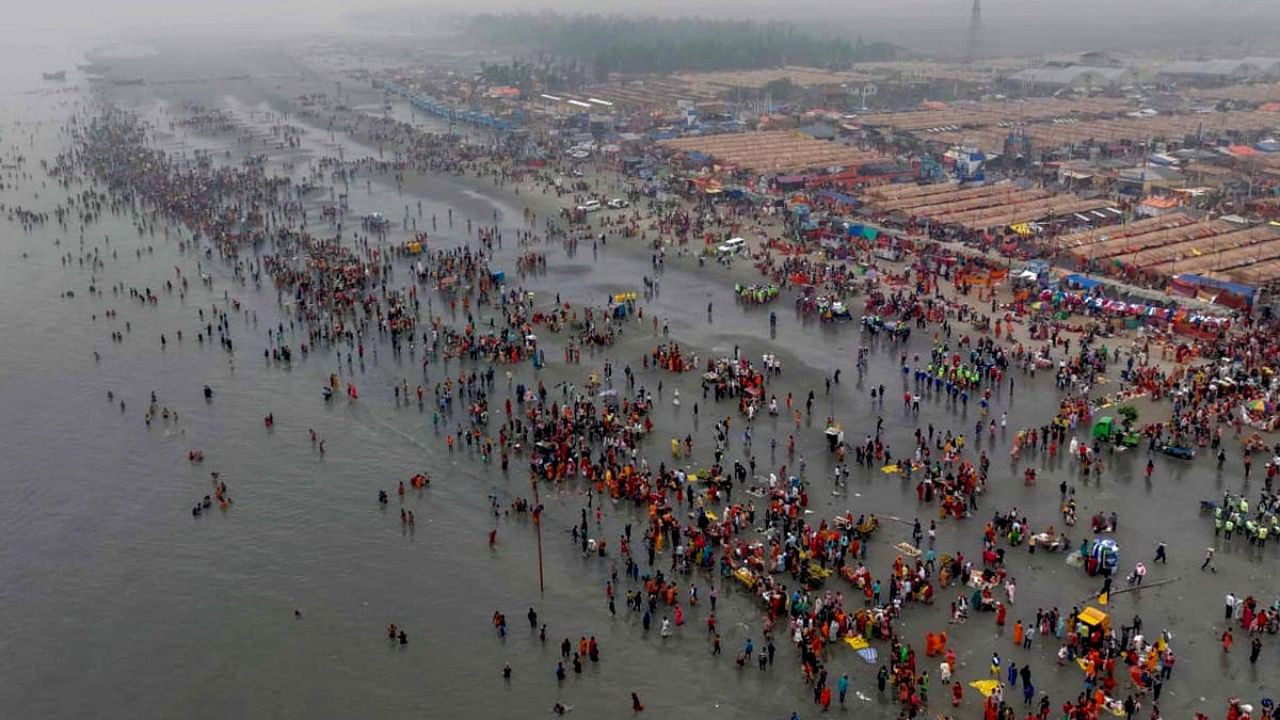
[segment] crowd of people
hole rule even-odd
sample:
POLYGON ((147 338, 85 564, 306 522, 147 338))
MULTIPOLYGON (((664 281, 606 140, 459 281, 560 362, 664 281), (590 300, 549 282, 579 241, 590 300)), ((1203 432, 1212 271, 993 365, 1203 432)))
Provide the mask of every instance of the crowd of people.
MULTIPOLYGON (((930 630, 923 654, 942 659, 933 677, 904 628, 929 624, 926 608, 954 588, 948 622, 974 622, 970 610, 1005 628, 1024 563, 1011 550, 1068 549, 1071 543, 1052 525, 1034 527, 1024 508, 999 508, 980 526, 975 522, 991 480, 993 450, 1008 442, 1011 462, 1029 487, 1060 452, 1083 479, 1103 474, 1103 442, 1078 437, 1102 409, 1095 388, 1119 365, 1124 397, 1171 398, 1170 418, 1142 428, 1151 450, 1168 445, 1222 448, 1230 436, 1239 440, 1247 480, 1253 456, 1280 452, 1243 432, 1249 403, 1270 401, 1269 376, 1280 356, 1280 327, 1272 317, 1251 318, 1194 347, 1196 362, 1171 368, 1153 361, 1148 341, 1122 352, 1092 331, 1073 339, 1054 327, 1037 341, 1014 312, 971 302, 958 274, 924 264, 906 268, 891 284, 797 254, 759 256, 758 269, 771 284, 737 287, 745 304, 767 303, 789 286, 820 286, 845 298, 864 295, 859 340, 901 376, 906 447, 884 427, 885 385, 869 388, 875 424, 860 440, 832 442, 830 488, 789 435, 780 460, 773 436, 766 461, 758 458, 752 432, 765 432, 758 409, 780 415, 779 394, 797 434, 813 416, 816 389, 787 384, 773 355, 759 369, 739 351, 708 361, 631 299, 596 307, 534 302, 534 294, 499 280, 494 257, 504 238, 497 226, 466 225, 476 245, 388 253, 382 227, 345 228, 341 211, 312 218, 288 178, 269 174, 260 164, 182 163, 148 146, 148 128, 126 112, 105 109, 74 124, 72 148, 53 165, 54 177, 92 176, 108 190, 73 196, 55 219, 88 224, 98 212, 135 213, 140 234, 180 222, 192 236, 182 247, 200 262, 225 264, 242 285, 274 284, 283 319, 266 332, 265 356, 280 364, 311 353, 335 354, 354 403, 354 370, 381 346, 421 361, 422 379, 393 383, 395 402, 423 407, 443 445, 496 473, 525 472, 538 486, 581 489, 587 501, 568 534, 605 578, 610 613, 619 589, 645 632, 657 621, 658 640, 689 632, 691 615, 702 614, 712 654, 721 654, 716 589, 740 585, 758 611, 759 649, 748 639, 736 657, 737 668, 774 668, 778 639, 794 646, 798 672, 820 710, 845 702, 851 678, 835 668, 847 651, 878 669, 876 687, 910 719, 937 710, 929 689, 934 677, 950 688, 952 706, 961 705, 968 680, 981 692, 986 720, 1013 720, 1019 681, 1027 716, 1047 720, 1054 703, 1033 681, 1031 653, 1020 667, 993 654, 988 678, 964 677, 945 632, 930 630), (929 522, 850 513, 815 519, 815 495, 848 487, 847 451, 870 473, 901 474, 914 487, 920 512, 929 522), (1016 381, 1050 372, 1060 395, 1041 426, 1007 429, 1007 409, 1016 381), (565 367, 575 374, 585 348, 593 370, 582 386, 527 380, 524 368, 545 368, 547 342, 563 345, 565 367), (705 417, 709 432, 669 433, 655 421, 657 403, 669 401, 676 417, 705 417), (643 334, 647 328, 660 342, 620 365, 607 355, 626 333, 643 334), (701 371, 701 400, 683 406, 676 385, 684 372, 701 371), (937 549, 938 522, 962 527, 969 544, 937 549), (671 437, 672 459, 652 460, 654 433, 671 437), (883 542, 887 522, 909 527, 899 544, 883 542), (928 353, 912 352, 928 336, 928 353)), ((1116 630, 1089 622, 1079 606, 1024 613, 1011 627, 1017 651, 1047 646, 1059 666, 1078 666, 1080 691, 1061 704, 1061 718, 1093 720, 1105 713, 1133 717, 1149 696, 1153 719, 1175 661, 1169 631, 1144 636, 1140 617, 1116 630)), ((386 119, 351 119, 345 129, 397 145, 399 159, 317 160, 311 176, 348 184, 361 175, 401 184, 404 172, 473 173, 499 186, 554 182, 464 144, 452 143, 386 119)), ((727 208, 632 209, 622 216, 626 236, 659 246, 728 235, 773 213, 737 203, 727 208)), ((1229 494, 1213 507, 1214 532, 1263 550, 1280 525, 1273 480, 1279 466, 1268 457, 1260 500, 1229 494)), ((247 312, 230 296, 201 315, 199 336, 233 351, 229 318, 247 312)), ((1246 633, 1274 632, 1278 606, 1252 597, 1227 611, 1246 633)), ((544 219, 543 237, 576 242, 596 237, 544 219)), ((1074 489, 1064 480, 1057 497, 1066 527, 1075 525, 1074 489)), ((539 524, 546 505, 517 498, 515 516, 539 524)), ((571 663, 599 662, 598 643, 584 635, 571 663)), ((547 254, 525 250, 518 267, 530 273, 547 269, 547 254)), ((871 353, 860 350, 856 369, 861 380, 871 353)), ((405 632, 391 624, 387 636, 407 645, 405 632)), ((1094 532, 1115 532, 1115 511, 1094 532)), ((825 390, 840 389, 840 370, 833 371, 825 390)), ((217 501, 226 509, 226 486, 215 482, 217 501)), ((505 638, 505 617, 495 611, 494 628, 505 638)), ((327 388, 337 392, 344 381, 333 373, 327 388)), ((531 244, 535 232, 521 229, 519 243, 531 244)), ((208 495, 191 512, 211 507, 208 495)), ((563 680, 565 651, 555 673, 563 680)))

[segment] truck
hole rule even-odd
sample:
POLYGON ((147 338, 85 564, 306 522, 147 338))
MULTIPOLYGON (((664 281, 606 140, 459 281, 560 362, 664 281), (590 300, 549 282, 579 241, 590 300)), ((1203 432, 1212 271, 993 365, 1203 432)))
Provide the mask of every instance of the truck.
POLYGON ((1137 447, 1141 441, 1141 435, 1129 429, 1128 423, 1118 424, 1113 416, 1102 416, 1094 424, 1092 430, 1092 437, 1100 441, 1127 447, 1137 447))

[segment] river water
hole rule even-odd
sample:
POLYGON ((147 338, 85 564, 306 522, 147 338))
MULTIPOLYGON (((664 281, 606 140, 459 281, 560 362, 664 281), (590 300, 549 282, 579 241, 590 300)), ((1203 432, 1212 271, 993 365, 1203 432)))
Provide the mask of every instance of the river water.
MULTIPOLYGON (((737 670, 730 659, 748 636, 760 647, 760 612, 735 584, 720 585, 724 657, 711 657, 701 606, 673 639, 644 634, 635 615, 609 616, 604 591, 610 561, 581 557, 564 532, 587 502, 575 489, 547 496, 545 594, 540 594, 532 526, 488 513, 490 494, 505 503, 530 491, 517 458, 508 477, 463 452, 447 453, 426 412, 393 401, 395 382, 423 383, 417 360, 373 343, 353 372, 362 400, 322 402, 319 389, 330 372, 349 373, 334 357, 317 352, 286 367, 262 359, 266 333, 281 317, 273 290, 238 284, 226 267, 206 264, 213 286, 192 285, 185 301, 162 288, 177 266, 194 279, 196 259, 161 234, 140 236, 128 217, 109 216, 87 229, 5 225, 0 241, 0 628, 0 717, 365 717, 537 717, 559 700, 591 719, 629 712, 629 692, 637 692, 655 717, 779 717, 816 715, 792 650, 780 635, 778 663, 766 672, 737 670), (224 304, 224 292, 248 311, 231 317, 236 354, 195 341, 198 308, 224 304), (597 636, 603 660, 558 686, 553 675, 561 637, 597 636), (411 534, 400 527, 394 496, 395 483, 425 469, 434 483, 404 499, 419 521, 411 534), (230 511, 193 518, 189 507, 209 491, 212 470, 228 484, 235 502, 230 511), (114 284, 155 290, 160 302, 148 307, 110 290, 114 284), (181 419, 143 423, 151 392, 181 419), (523 620, 531 605, 550 629, 545 647, 523 620), (507 613, 514 632, 500 641, 489 623, 495 609, 507 613), (408 646, 388 645, 383 628, 393 621, 408 631, 408 646), (96 248, 106 265, 94 273, 78 259, 96 248), (308 441, 309 428, 327 441, 323 458, 308 441), (390 508, 376 503, 378 488, 393 493, 390 508), (188 464, 187 452, 199 448, 204 465, 188 464), (500 543, 492 550, 485 539, 496 526, 500 543)), ((891 444, 905 449, 916 423, 894 402, 902 382, 894 353, 878 347, 862 384, 852 369, 857 327, 817 327, 794 320, 783 299, 777 336, 769 337, 766 309, 736 306, 727 271, 674 260, 661 275, 662 292, 642 306, 670 322, 672 337, 709 354, 776 352, 786 367, 771 393, 818 391, 818 419, 797 436, 814 480, 814 518, 848 510, 903 517, 908 524, 888 523, 871 548, 870 562, 882 574, 917 514, 926 522, 936 510, 917 507, 911 482, 856 467, 846 496, 832 497, 819 417, 831 410, 857 439, 883 415, 891 444), (880 383, 890 388, 884 409, 871 407, 867 390, 880 383), (838 366, 844 379, 827 400, 822 378, 838 366)), ((1239 469, 1159 460, 1155 483, 1141 481, 1144 452, 1117 456, 1100 484, 1079 487, 1082 524, 1098 508, 1120 512, 1124 569, 1165 539, 1174 561, 1147 579, 1184 578, 1175 584, 1116 600, 1117 619, 1141 613, 1149 628, 1170 627, 1181 662, 1161 701, 1166 715, 1217 711, 1226 695, 1256 697, 1264 676, 1243 657, 1220 659, 1216 637, 1223 593, 1274 595, 1274 547, 1259 559, 1223 546, 1217 575, 1207 583, 1195 570, 1212 535, 1195 504, 1239 486, 1239 469)), ((7 167, 19 151, 29 177, 0 193, 7 207, 51 208, 61 197, 38 167, 64 147, 63 123, 88 96, 87 83, 72 68, 80 49, 36 42, 17 46, 20 62, 1 62, 0 144, 7 167), (39 80, 40 69, 68 68, 70 92, 39 80)), ((521 207, 471 180, 412 178, 403 196, 385 181, 351 185, 352 213, 381 211, 398 223, 406 203, 439 217, 436 247, 466 243, 465 218, 491 223, 495 209, 508 242, 498 259, 513 276, 521 207)), ((547 369, 515 368, 515 381, 579 382, 606 357, 632 366, 649 386, 666 383, 648 453, 654 464, 663 459, 666 435, 707 438, 713 413, 734 414, 705 400, 701 427, 689 415, 697 380, 640 370, 640 354, 655 342, 646 316, 618 346, 579 367, 563 367, 556 339, 549 339, 547 369), (673 387, 687 398, 682 411, 668 401, 673 387)), ((1050 378, 1041 375, 997 396, 996 409, 1008 409, 1010 433, 994 447, 992 483, 981 512, 1021 507, 1036 526, 1057 522, 1057 483, 1071 468, 1047 467, 1033 489, 1005 461, 1013 428, 1046 422, 1058 401, 1050 378)), ((640 289, 639 276, 653 273, 646 250, 613 245, 569 255, 549 246, 549 271, 522 281, 540 298, 601 305, 606 292, 640 289)), ((1055 668, 1051 646, 1016 652, 987 615, 951 631, 965 681, 983 676, 992 649, 1033 664, 1037 684, 1059 703, 1079 690, 1079 673, 1055 668)), ((1054 554, 1016 555, 1011 563, 1021 589, 1010 622, 1037 607, 1070 609, 1098 585, 1054 554)), ((233 140, 165 132, 174 108, 145 87, 118 95, 157 122, 156 144, 180 153, 202 148, 230 149, 232 162, 259 150, 233 140)), ((830 667, 852 679, 848 711, 894 718, 898 710, 875 697, 875 667, 838 647, 830 667)), ((273 166, 342 150, 350 158, 378 150, 309 126, 301 151, 271 154, 273 166)), ((204 96, 266 134, 261 94, 228 82, 204 96)), ((939 524, 938 549, 977 556, 980 519, 939 524)), ((933 608, 910 608, 900 627, 919 648, 925 632, 945 626, 947 592, 933 608)), ((767 456, 770 436, 784 446, 789 423, 765 418, 755 424, 756 454, 764 468, 788 461, 767 456)), ((917 421, 969 433, 975 419, 929 399, 917 421)), ((602 536, 614 538, 639 515, 607 504, 602 536)), ((915 337, 909 351, 927 354, 927 338, 915 337)), ((432 365, 426 382, 438 382, 443 369, 432 365)), ((741 438, 735 437, 729 457, 741 457, 741 438)), ((979 712, 972 692, 963 715, 979 712)))

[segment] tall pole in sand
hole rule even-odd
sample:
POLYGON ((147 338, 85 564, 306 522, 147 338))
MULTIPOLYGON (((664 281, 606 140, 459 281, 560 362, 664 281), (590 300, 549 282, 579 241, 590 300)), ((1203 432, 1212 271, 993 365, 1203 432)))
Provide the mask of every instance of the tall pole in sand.
POLYGON ((540 501, 540 495, 536 476, 531 478, 531 483, 535 498, 533 517, 535 526, 538 556, 538 562, 540 593, 545 593, 545 589, 543 565, 543 551, 541 529, 541 520, 543 507, 540 501))

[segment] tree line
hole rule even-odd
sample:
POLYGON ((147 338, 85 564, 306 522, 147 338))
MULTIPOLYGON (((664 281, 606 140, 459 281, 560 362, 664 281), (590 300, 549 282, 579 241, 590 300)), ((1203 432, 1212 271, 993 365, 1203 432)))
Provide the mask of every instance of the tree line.
POLYGON ((464 20, 464 30, 473 38, 496 48, 517 49, 578 59, 588 66, 595 79, 602 80, 610 73, 668 73, 678 71, 715 71, 799 65, 836 69, 847 68, 851 63, 893 59, 896 48, 887 43, 823 36, 786 23, 763 23, 695 18, 666 19, 594 15, 568 15, 546 12, 534 13, 479 14, 464 20))

